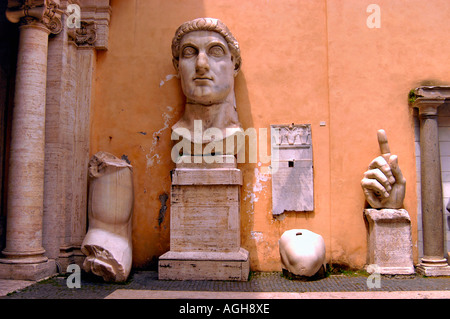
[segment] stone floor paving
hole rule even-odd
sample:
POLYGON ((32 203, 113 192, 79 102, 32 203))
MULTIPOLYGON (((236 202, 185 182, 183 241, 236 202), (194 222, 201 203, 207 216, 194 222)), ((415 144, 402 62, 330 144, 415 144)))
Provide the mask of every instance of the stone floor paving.
POLYGON ((18 290, 20 290, 34 284, 35 283, 34 281, 20 280, 16 280, 0 279, 0 297, 6 295, 11 292, 18 290))
POLYGON ((367 283, 370 278, 365 275, 359 274, 330 275, 325 278, 314 281, 305 281, 291 280, 283 276, 281 272, 256 272, 251 274, 249 281, 244 282, 222 281, 168 281, 158 280, 158 275, 156 271, 134 271, 126 283, 104 283, 101 278, 82 272, 81 277, 81 288, 67 288, 67 276, 60 275, 33 284, 27 287, 20 287, 14 292, 0 298, 5 299, 102 299, 110 296, 113 292, 118 291, 115 295, 129 291, 169 291, 179 292, 177 298, 196 298, 188 292, 228 292, 295 293, 326 292, 330 293, 349 292, 373 292, 377 291, 392 292, 419 292, 432 291, 440 293, 438 298, 450 298, 450 277, 425 277, 417 275, 409 278, 387 277, 381 276, 379 288, 369 288, 367 283), (180 292, 186 292, 186 297, 180 292))

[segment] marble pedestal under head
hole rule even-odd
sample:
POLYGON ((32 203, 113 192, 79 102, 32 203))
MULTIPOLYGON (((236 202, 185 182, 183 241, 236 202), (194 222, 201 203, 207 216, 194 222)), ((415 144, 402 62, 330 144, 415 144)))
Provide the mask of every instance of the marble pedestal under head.
POLYGON ((236 163, 228 163, 224 160, 220 163, 207 164, 203 163, 182 163, 189 157, 183 156, 177 164, 172 176, 172 182, 170 222, 170 251, 159 257, 159 279, 186 280, 229 280, 244 281, 248 280, 249 270, 249 252, 240 247, 240 187, 242 183, 242 172, 236 168, 236 163))
POLYGON ((407 211, 403 209, 364 209, 364 215, 368 222, 369 226, 368 246, 369 252, 369 264, 375 265, 380 274, 391 275, 409 275, 415 273, 414 269, 412 252, 411 223, 409 215, 407 211))

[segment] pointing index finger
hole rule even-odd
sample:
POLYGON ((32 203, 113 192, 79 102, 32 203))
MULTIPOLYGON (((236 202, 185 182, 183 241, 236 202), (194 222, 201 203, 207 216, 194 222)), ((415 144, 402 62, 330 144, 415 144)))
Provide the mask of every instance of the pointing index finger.
POLYGON ((377 133, 378 141, 380 149, 380 151, 382 155, 385 159, 390 157, 390 149, 387 138, 386 133, 383 129, 379 129, 377 133))

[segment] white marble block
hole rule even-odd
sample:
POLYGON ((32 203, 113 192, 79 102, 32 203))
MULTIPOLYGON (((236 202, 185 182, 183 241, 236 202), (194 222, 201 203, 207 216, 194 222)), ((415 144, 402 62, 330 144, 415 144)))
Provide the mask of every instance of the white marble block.
POLYGON ((294 275, 304 277, 311 277, 317 274, 320 269, 325 265, 325 255, 326 251, 325 247, 325 243, 321 235, 315 233, 305 229, 292 229, 284 232, 279 241, 279 249, 283 269, 294 275))
POLYGON ((271 129, 272 141, 271 146, 272 156, 271 160, 272 174, 272 210, 274 215, 279 215, 286 211, 314 211, 314 205, 313 164, 312 150, 311 129, 310 124, 303 124, 299 125, 271 125, 271 129))
POLYGON ((193 163, 187 164, 180 161, 172 176, 170 242, 170 251, 159 257, 159 279, 184 280, 228 280, 247 281, 249 273, 249 265, 248 252, 240 246, 240 187, 242 183, 242 172, 236 168, 236 163, 220 164, 193 163))
POLYGON ((369 229, 368 242, 369 257, 368 264, 377 265, 378 270, 381 274, 390 275, 409 275, 415 273, 413 262, 411 231, 411 223, 409 215, 407 211, 403 209, 364 209, 364 215, 368 222, 369 229))
POLYGON ((131 165, 115 156, 105 152, 96 153, 89 163, 89 174, 91 178, 89 193, 89 205, 88 209, 89 229, 82 243, 81 250, 86 256, 83 265, 84 270, 102 277, 106 281, 113 281, 120 282, 126 280, 131 270, 132 262, 132 228, 133 186, 131 165))

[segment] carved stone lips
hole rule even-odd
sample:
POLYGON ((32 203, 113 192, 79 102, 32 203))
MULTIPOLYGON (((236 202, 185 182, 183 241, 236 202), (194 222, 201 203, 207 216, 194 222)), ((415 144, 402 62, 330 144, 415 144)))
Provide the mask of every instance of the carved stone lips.
POLYGON ((194 81, 197 80, 208 80, 212 81, 213 79, 211 77, 197 76, 195 78, 194 76, 194 81))

